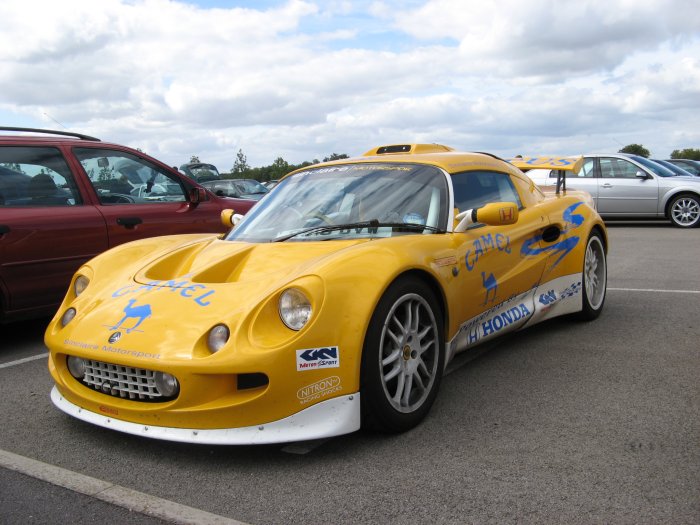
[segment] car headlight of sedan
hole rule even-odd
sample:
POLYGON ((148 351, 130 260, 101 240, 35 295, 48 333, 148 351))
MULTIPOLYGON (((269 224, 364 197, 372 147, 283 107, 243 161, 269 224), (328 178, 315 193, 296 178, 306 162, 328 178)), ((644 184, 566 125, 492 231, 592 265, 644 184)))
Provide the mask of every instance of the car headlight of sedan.
POLYGON ((312 308, 309 299, 299 289, 291 288, 284 291, 281 295, 279 301, 279 313, 280 317, 286 326, 291 329, 297 331, 304 327, 311 317, 312 313, 312 308))
POLYGON ((216 353, 224 347, 228 340, 230 336, 230 332, 227 326, 223 324, 216 324, 209 332, 207 338, 207 342, 209 349, 212 353, 216 353))

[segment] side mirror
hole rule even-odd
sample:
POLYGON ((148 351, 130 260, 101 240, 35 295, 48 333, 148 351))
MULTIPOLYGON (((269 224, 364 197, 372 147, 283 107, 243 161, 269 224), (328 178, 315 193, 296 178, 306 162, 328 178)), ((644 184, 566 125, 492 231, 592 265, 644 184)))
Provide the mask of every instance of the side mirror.
POLYGON ((517 204, 512 202, 497 202, 487 204, 480 208, 465 211, 457 215, 456 219, 460 221, 454 229, 455 232, 463 232, 472 224, 479 222, 484 224, 496 226, 513 224, 517 222, 519 215, 519 210, 517 204))
POLYGON ((206 191, 202 188, 193 187, 189 191, 189 200, 190 204, 196 206, 201 202, 206 200, 206 191))
POLYGON ((635 178, 645 179, 650 178, 644 171, 640 170, 638 170, 635 175, 637 177, 635 178))
POLYGON ((231 209, 224 209, 221 213, 221 221, 224 226, 228 228, 235 228, 240 222, 243 219, 243 215, 235 213, 235 211, 231 209))

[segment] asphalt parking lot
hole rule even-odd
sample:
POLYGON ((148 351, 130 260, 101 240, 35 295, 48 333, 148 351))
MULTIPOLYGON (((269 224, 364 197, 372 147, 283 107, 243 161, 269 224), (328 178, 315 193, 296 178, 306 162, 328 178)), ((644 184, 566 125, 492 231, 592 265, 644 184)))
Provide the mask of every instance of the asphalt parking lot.
POLYGON ((248 447, 211 447, 152 441, 99 428, 72 419, 55 409, 48 398, 51 385, 41 335, 47 320, 0 326, 0 523, 233 523, 266 524, 385 523, 700 523, 700 328, 697 315, 700 310, 700 230, 680 230, 662 222, 610 224, 609 292, 602 317, 590 324, 557 319, 516 334, 484 352, 460 358, 444 381, 430 416, 417 429, 394 437, 361 432, 324 441, 287 445, 248 447))

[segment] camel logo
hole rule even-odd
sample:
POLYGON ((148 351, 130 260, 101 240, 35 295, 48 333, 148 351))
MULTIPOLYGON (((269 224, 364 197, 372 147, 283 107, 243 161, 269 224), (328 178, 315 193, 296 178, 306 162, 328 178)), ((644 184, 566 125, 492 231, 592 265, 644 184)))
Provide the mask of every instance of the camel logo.
POLYGON ((491 302, 495 301, 497 293, 498 285, 497 281, 493 273, 490 273, 487 277, 485 272, 481 272, 483 284, 483 286, 486 292, 485 299, 483 305, 486 305, 489 301, 489 295, 491 295, 491 302))
MULTIPOLYGON (((137 329, 147 318, 151 316, 151 308, 149 304, 135 305, 137 299, 130 299, 123 310, 124 315, 118 323, 113 326, 107 326, 111 330, 115 330, 122 328, 127 334, 133 331, 142 331, 137 329), (127 327, 122 326, 128 319, 135 319, 136 322, 127 327)), ((110 336, 110 343, 112 337, 116 337, 115 342, 121 335, 118 331, 110 336)))

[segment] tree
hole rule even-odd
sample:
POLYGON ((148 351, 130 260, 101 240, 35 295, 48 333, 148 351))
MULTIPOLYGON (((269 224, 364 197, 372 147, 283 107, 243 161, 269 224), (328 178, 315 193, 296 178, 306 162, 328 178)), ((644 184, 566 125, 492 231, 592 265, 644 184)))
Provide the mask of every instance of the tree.
POLYGON ((700 149, 692 148, 687 148, 680 150, 675 150, 671 153, 670 158, 675 159, 687 159, 696 160, 700 161, 700 149))
POLYGON ((329 156, 324 158, 322 162, 327 162, 337 160, 349 158, 350 157, 346 154, 339 154, 333 153, 329 156))
POLYGON ((199 163, 201 162, 198 156, 196 155, 192 155, 190 159, 190 163, 199 163))
POLYGON ((626 146, 619 150, 619 153, 626 153, 638 155, 647 158, 650 156, 650 151, 645 148, 639 144, 631 144, 626 146))
POLYGON ((239 149, 234 162, 233 168, 231 170, 231 174, 236 178, 247 178, 243 176, 251 169, 247 162, 247 159, 241 148, 239 149))

